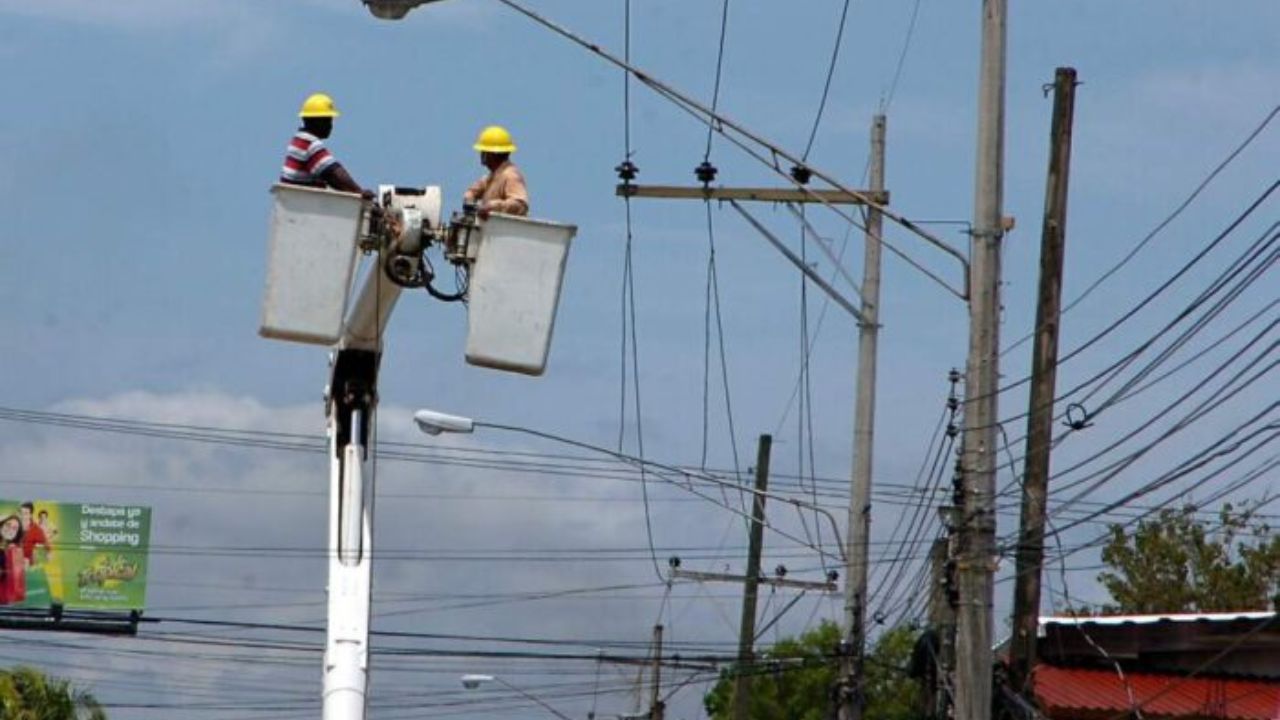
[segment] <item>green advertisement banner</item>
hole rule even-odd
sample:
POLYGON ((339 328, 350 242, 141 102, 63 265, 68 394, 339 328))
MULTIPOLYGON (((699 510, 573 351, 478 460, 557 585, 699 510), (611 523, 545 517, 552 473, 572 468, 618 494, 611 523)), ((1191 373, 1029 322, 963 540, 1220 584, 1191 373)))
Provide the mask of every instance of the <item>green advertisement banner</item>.
POLYGON ((151 512, 149 507, 28 501, 0 500, 0 607, 48 608, 56 604, 68 609, 97 610, 140 610, 144 609, 151 512))

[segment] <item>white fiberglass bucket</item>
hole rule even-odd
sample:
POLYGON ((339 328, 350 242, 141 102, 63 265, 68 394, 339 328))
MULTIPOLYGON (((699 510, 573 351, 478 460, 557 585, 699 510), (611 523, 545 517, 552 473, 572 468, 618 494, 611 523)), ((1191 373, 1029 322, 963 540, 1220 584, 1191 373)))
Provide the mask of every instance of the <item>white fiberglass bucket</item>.
POLYGON ((361 195, 280 183, 272 186, 273 204, 270 227, 266 284, 260 330, 261 336, 298 342, 331 345, 340 338, 351 288, 364 205, 361 195))
POLYGON ((473 237, 475 259, 469 283, 469 329, 465 358, 470 364, 540 376, 545 370, 570 242, 578 230, 575 226, 494 213, 482 223, 478 237, 473 237))

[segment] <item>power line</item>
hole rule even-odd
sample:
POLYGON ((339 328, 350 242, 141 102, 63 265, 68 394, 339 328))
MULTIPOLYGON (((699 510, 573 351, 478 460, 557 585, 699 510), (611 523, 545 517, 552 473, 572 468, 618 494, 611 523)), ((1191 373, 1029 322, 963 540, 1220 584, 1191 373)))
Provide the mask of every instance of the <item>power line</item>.
MULTIPOLYGON (((1073 309, 1122 268, 1182 213, 1217 177, 1233 161, 1253 142, 1280 112, 1280 105, 1275 105, 1257 127, 1222 161, 1216 166, 1172 212, 1163 219, 1146 235, 1118 262, 1097 278, 1078 295, 1063 307, 1057 315, 1048 321, 1059 322, 1062 315, 1073 309)), ((1027 334, 1004 349, 1002 355, 1010 352, 1023 344, 1035 335, 1035 331, 1027 334)))
POLYGON ((836 33, 820 100, 804 150, 801 156, 801 161, 807 161, 815 141, 823 117, 842 44, 849 9, 851 4, 850 0, 844 0, 839 19, 836 33))
MULTIPOLYGON (((1150 293, 1103 329, 1060 358, 1059 366, 1076 357, 1106 337, 1135 316, 1207 257, 1259 208, 1264 204, 1280 185, 1280 179, 1271 184, 1240 213, 1211 241, 1203 247, 1188 261, 1150 293)), ((1132 354, 1111 365, 1085 382, 1055 398, 1055 402, 1070 396, 1132 360, 1136 355, 1132 354)), ((1165 328, 1136 351, 1140 352, 1205 300, 1202 296, 1165 328)), ((992 392, 1000 394, 1024 385, 1030 381, 1030 375, 1001 387, 992 392)), ((1000 422, 1007 422, 1025 417, 1027 413, 1023 413, 1010 418, 1005 418, 1000 422)))

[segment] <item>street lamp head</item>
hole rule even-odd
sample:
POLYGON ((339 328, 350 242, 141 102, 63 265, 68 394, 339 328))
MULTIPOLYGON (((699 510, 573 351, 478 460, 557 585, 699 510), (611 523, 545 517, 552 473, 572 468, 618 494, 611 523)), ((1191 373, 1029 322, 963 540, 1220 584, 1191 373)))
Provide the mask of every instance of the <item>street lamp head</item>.
POLYGON ((464 687, 469 690, 475 689, 485 683, 494 681, 495 677, 491 675, 477 674, 465 674, 460 679, 464 687))
POLYGON ((474 429, 474 421, 470 418, 446 414, 427 409, 421 409, 414 413, 414 420, 421 431, 429 435, 438 435, 443 432, 464 433, 471 433, 474 429))
POLYGON ((394 20, 402 19, 408 12, 419 5, 438 1, 436 0, 362 0, 374 16, 381 19, 394 20))

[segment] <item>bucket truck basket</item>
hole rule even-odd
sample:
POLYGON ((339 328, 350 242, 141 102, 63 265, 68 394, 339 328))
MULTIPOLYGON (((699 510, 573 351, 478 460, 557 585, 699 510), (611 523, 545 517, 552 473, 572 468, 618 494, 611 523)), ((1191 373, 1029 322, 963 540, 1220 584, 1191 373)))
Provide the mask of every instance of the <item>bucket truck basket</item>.
POLYGON ((540 376, 545 369, 570 242, 578 229, 574 226, 495 213, 480 225, 478 236, 471 239, 468 254, 474 253, 469 288, 468 333, 465 357, 470 364, 540 376))
POLYGON ((270 225, 266 285, 260 330, 261 336, 298 342, 329 345, 339 340, 350 295, 364 211, 361 195, 280 183, 272 187, 273 204, 270 225))

